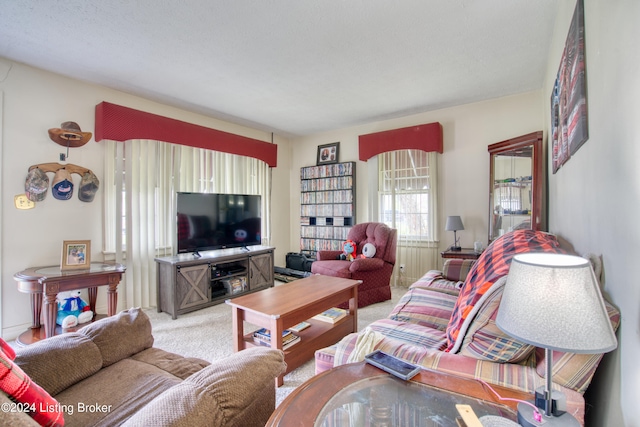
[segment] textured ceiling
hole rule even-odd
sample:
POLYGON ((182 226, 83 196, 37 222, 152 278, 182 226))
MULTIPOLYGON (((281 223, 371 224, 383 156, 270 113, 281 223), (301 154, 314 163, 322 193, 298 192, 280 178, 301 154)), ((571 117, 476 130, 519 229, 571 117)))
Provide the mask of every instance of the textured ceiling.
POLYGON ((198 0, 0 0, 0 56, 64 75, 110 87, 184 109, 287 136, 310 134, 539 89, 542 85, 557 6, 555 0, 198 0))

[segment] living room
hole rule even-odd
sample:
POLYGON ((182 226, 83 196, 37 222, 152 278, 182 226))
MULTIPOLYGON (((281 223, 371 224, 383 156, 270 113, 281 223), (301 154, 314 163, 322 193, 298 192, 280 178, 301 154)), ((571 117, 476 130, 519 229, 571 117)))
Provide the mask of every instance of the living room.
MULTIPOLYGON (((606 356, 586 397, 591 406, 587 425, 635 425, 640 413, 633 397, 640 395, 640 369, 635 362, 639 353, 640 286, 626 284, 633 276, 634 261, 640 254, 636 244, 640 231, 629 225, 640 208, 640 173, 635 166, 640 126, 637 116, 640 111, 638 72, 640 62, 634 43, 640 35, 634 18, 640 15, 639 5, 634 1, 585 0, 589 128, 589 140, 555 175, 548 166, 548 230, 569 241, 580 254, 595 253, 603 256, 605 278, 603 293, 621 310, 623 322, 618 332, 619 348, 606 356)), ((91 203, 83 203, 74 198, 63 203, 49 198, 31 210, 16 210, 11 199, 23 191, 28 166, 58 159, 61 148, 50 141, 46 131, 69 119, 78 122, 84 130, 94 130, 96 104, 105 101, 264 141, 272 141, 272 133, 193 113, 80 80, 74 80, 0 57, 1 169, 3 179, 1 205, 1 330, 3 339, 13 339, 30 325, 28 295, 17 292, 13 274, 28 267, 59 264, 62 240, 91 239, 95 259, 100 259, 104 233, 102 226, 103 206, 100 195, 91 203)), ((273 141, 278 147, 277 167, 272 169, 272 219, 272 229, 269 244, 276 248, 276 265, 284 265, 285 254, 299 247, 299 168, 315 164, 318 145, 340 141, 340 161, 357 161, 357 222, 367 222, 369 198, 365 185, 369 175, 367 162, 358 161, 358 136, 370 133, 439 121, 443 126, 444 151, 440 158, 440 250, 452 244, 452 234, 443 230, 447 215, 461 215, 466 229, 460 233, 462 247, 471 247, 475 240, 486 241, 489 214, 487 195, 489 164, 487 145, 541 129, 548 135, 550 126, 550 96, 575 3, 563 0, 558 7, 553 37, 547 61, 544 83, 539 89, 520 94, 360 125, 296 138, 274 135, 273 141)), ((104 145, 92 141, 80 149, 71 149, 69 161, 92 169, 100 179, 104 177, 104 145)), ((105 312, 106 301, 100 292, 98 311, 105 312)), ((119 309, 128 307, 121 296, 119 309)), ((133 285, 123 282, 122 289, 133 285)))

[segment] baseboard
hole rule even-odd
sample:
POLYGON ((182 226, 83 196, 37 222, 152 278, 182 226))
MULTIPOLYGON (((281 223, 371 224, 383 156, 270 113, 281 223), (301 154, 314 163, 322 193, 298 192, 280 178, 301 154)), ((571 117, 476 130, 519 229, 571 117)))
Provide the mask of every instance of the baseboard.
POLYGON ((27 323, 20 325, 2 329, 2 338, 6 341, 14 341, 17 337, 28 329, 31 325, 30 323, 27 323))

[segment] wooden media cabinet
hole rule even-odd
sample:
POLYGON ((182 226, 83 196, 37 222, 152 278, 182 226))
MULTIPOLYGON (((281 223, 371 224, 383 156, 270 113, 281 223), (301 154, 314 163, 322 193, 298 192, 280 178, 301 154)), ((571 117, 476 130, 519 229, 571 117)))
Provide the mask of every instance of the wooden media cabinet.
POLYGON ((200 258, 189 253, 168 257, 155 258, 157 269, 157 311, 171 314, 174 320, 179 315, 221 303, 230 298, 273 287, 274 283, 274 248, 260 245, 243 248, 231 248, 200 252, 200 258))

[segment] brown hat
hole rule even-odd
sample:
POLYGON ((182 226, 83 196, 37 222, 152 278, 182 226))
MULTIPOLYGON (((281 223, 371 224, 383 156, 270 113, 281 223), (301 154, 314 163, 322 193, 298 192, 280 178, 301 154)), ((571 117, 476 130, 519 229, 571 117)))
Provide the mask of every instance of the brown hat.
POLYGON ((69 121, 61 124, 60 128, 53 128, 48 131, 50 138, 59 145, 66 147, 80 147, 86 144, 92 137, 92 132, 82 132, 78 124, 74 122, 69 121))
POLYGON ((99 187, 99 180, 92 171, 88 170, 83 175, 81 180, 80 185, 78 192, 78 197, 80 201, 87 202, 92 202, 97 191, 99 187))

